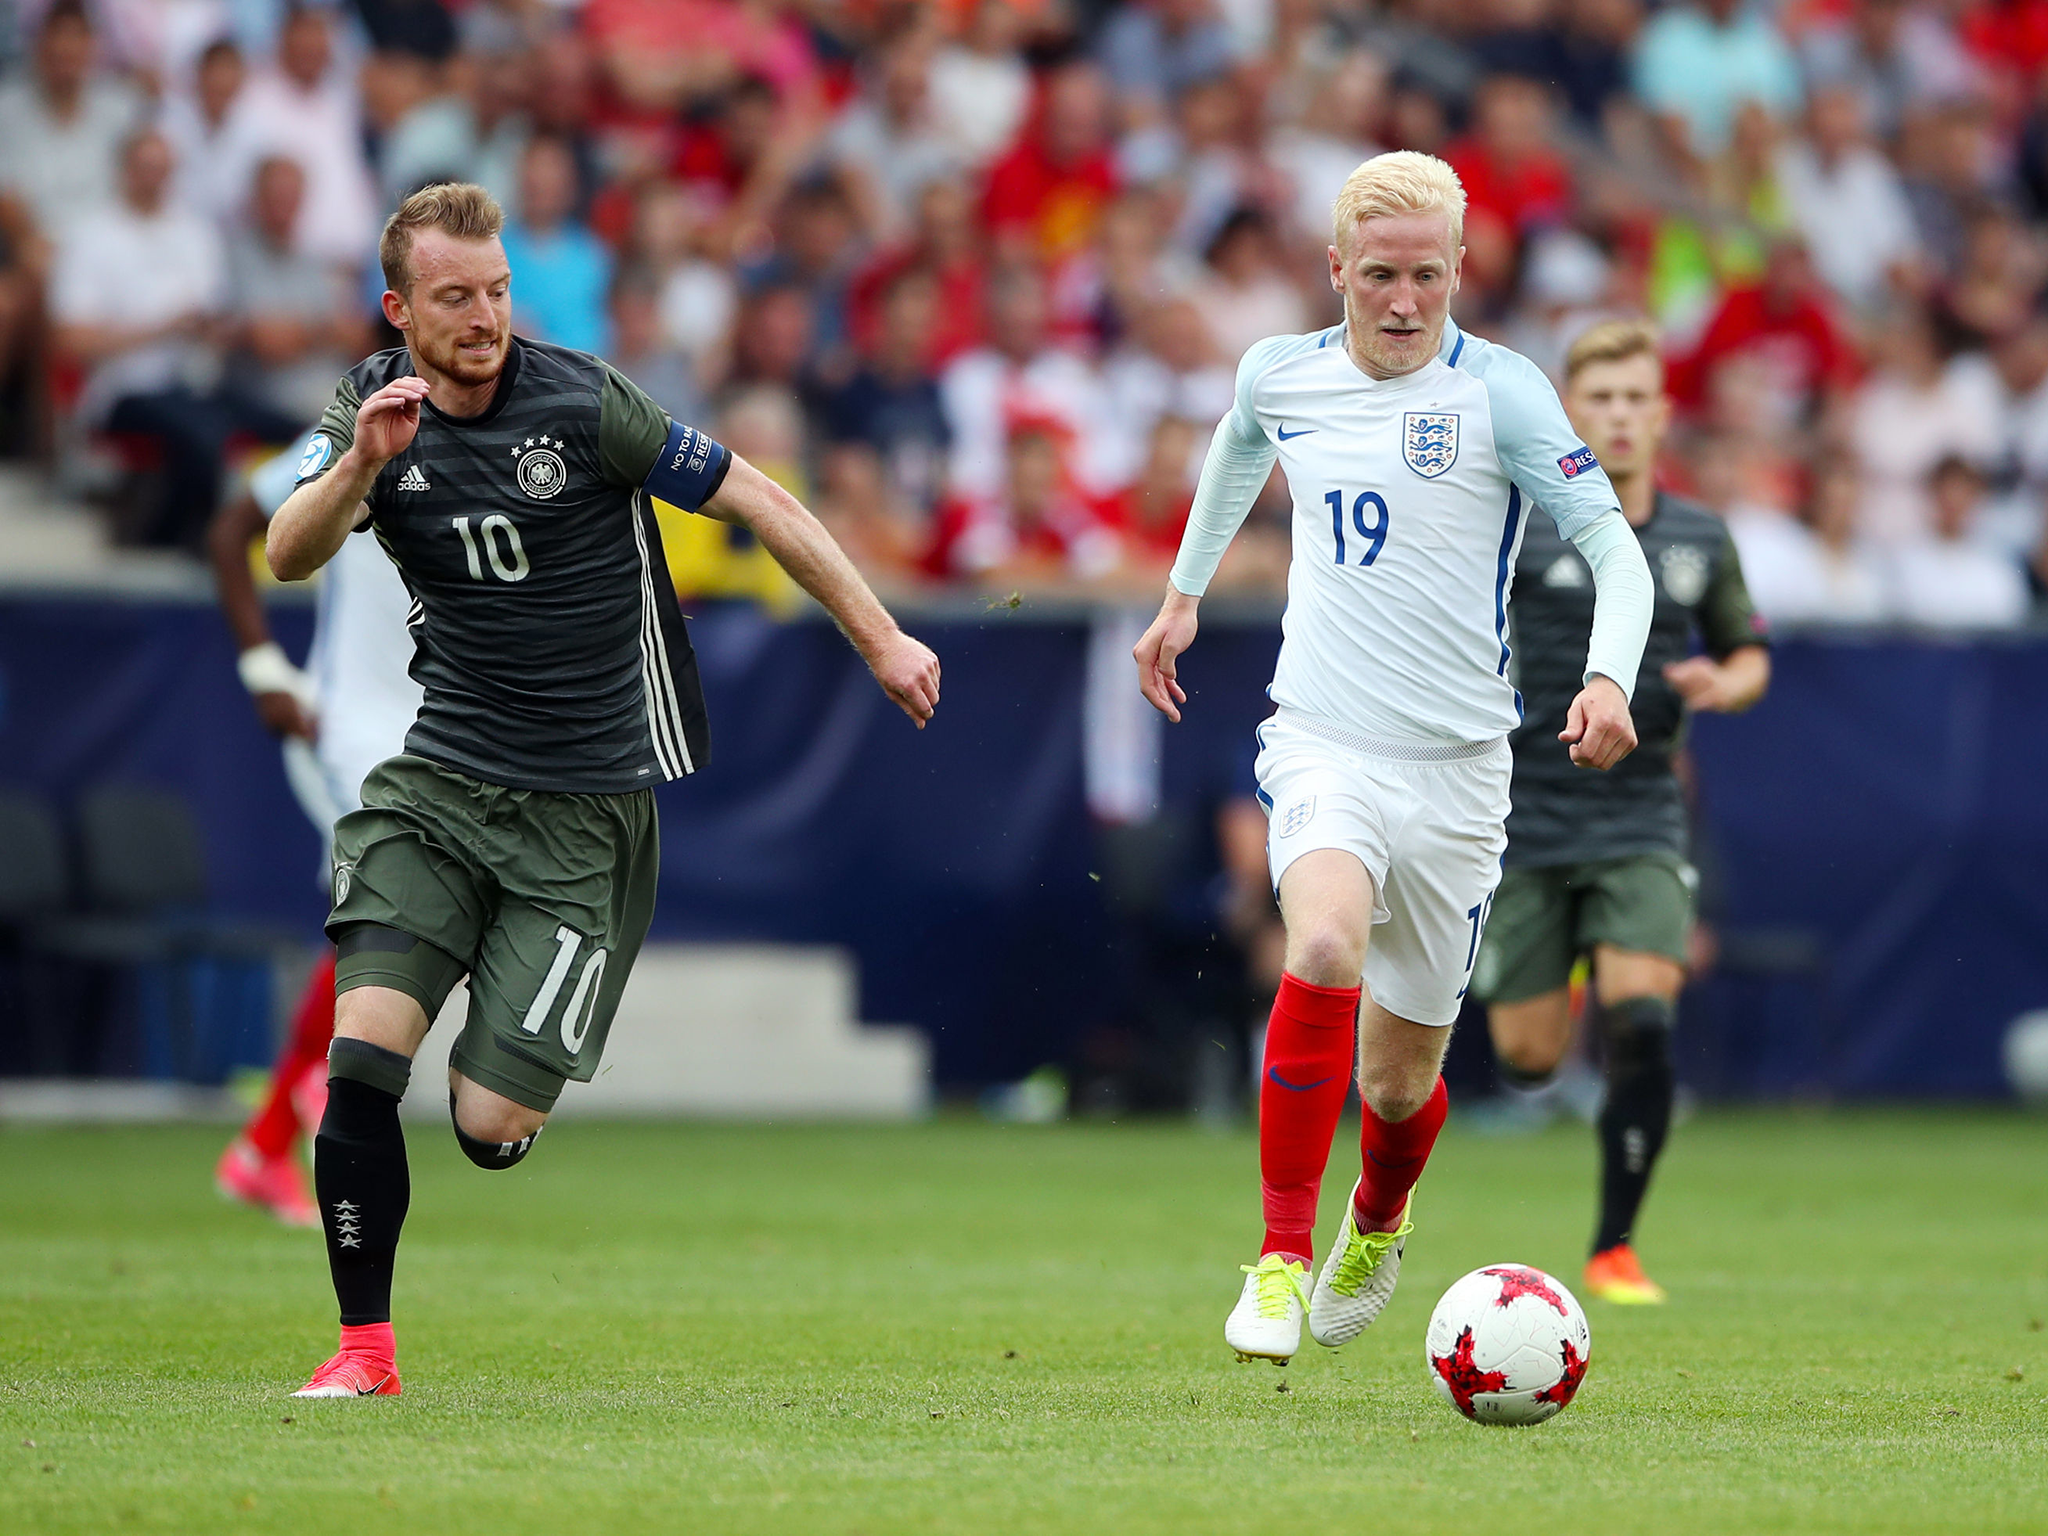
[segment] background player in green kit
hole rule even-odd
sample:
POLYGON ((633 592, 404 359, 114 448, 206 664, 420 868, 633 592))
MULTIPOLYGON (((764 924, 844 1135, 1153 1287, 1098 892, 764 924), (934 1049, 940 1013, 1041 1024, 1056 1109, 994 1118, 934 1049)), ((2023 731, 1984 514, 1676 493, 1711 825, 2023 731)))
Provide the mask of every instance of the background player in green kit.
POLYGON ((1511 608, 1516 681, 1525 701, 1524 723, 1511 737, 1514 759, 1507 853, 1474 974, 1473 993, 1488 1003, 1492 1039, 1506 1076, 1529 1086, 1547 1079, 1571 1044, 1568 979, 1577 957, 1589 953, 1608 1088, 1598 1126, 1603 1162, 1600 1217, 1584 1281, 1594 1295, 1621 1302, 1661 1302, 1665 1293, 1644 1275, 1630 1242, 1634 1222, 1669 1126, 1674 1088, 1671 1037, 1694 910, 1686 811, 1672 764, 1688 710, 1741 711, 1761 699, 1770 678, 1764 628, 1751 604, 1729 532, 1712 512, 1655 488, 1655 465, 1670 413, 1657 334, 1645 323, 1615 321, 1593 326, 1569 351, 1564 402, 1574 427, 1604 468, 1641 543, 1656 587, 1656 606, 1634 701, 1638 750, 1604 775, 1575 769, 1558 737, 1576 691, 1595 599, 1591 576, 1579 554, 1540 518, 1532 521, 1518 560, 1511 608), (1692 655, 1695 634, 1707 654, 1692 655))
POLYGON ((383 232, 384 311, 407 345, 369 358, 344 377, 299 466, 300 484, 269 526, 268 561, 281 580, 307 578, 360 526, 372 529, 406 578, 422 707, 401 755, 371 770, 359 809, 336 823, 330 936, 337 942, 337 1003, 327 1108, 315 1141, 315 1180, 341 1318, 341 1347, 297 1396, 395 1395, 400 1388, 390 1316, 392 1269, 410 1188, 398 1111, 417 1047, 456 981, 470 977, 470 1014, 451 1055, 451 1112, 459 1145, 481 1167, 510 1167, 526 1154, 567 1080, 589 1081, 652 911, 659 851, 651 786, 698 770, 709 749, 696 665, 666 572, 651 498, 745 526, 842 627, 888 695, 922 728, 939 699, 939 665, 930 650, 902 633, 822 526, 795 500, 727 449, 667 415, 598 358, 513 337, 501 210, 481 187, 447 183, 409 197, 383 232))

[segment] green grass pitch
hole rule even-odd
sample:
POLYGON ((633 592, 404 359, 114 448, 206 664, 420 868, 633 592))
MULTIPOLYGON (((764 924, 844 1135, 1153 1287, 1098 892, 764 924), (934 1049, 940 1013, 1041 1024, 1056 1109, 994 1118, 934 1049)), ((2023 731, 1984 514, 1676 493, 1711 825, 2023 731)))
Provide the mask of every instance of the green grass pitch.
MULTIPOLYGON (((1309 1344, 1288 1371, 1233 1362, 1219 1331, 1257 1232, 1254 1142, 1167 1125, 1000 1128, 954 1118, 906 1128, 563 1125, 511 1174, 474 1171, 443 1133, 412 1132, 415 1192, 397 1293, 403 1399, 299 1404, 285 1395, 332 1348, 332 1308, 319 1241, 220 1202, 208 1186, 219 1130, 0 1130, 0 1532, 430 1532, 437 1536, 659 1532, 1205 1532, 1209 1531, 2044 1532, 2048 1518, 2048 1122, 1995 1112, 1713 1113, 1679 1131, 1640 1239, 1674 1301, 1660 1311, 1592 1305, 1593 1368, 1575 1406, 1536 1430, 1482 1429, 1453 1415, 1424 1377, 1420 1340, 1428 1311, 1449 1280, 1482 1263, 1518 1259, 1576 1280, 1591 1202, 1591 1138, 1575 1126, 1512 1142, 1448 1132, 1423 1183, 1399 1294, 1379 1324, 1337 1356, 1309 1344)), ((1341 1198, 1357 1153, 1345 1130, 1325 1206, 1341 1198)))

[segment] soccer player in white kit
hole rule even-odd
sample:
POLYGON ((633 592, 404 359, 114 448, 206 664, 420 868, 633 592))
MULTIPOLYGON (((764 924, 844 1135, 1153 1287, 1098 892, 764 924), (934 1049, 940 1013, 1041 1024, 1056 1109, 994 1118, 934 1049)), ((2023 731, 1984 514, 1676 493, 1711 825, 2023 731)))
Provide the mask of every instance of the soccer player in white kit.
POLYGON ((1260 1149, 1266 1236, 1224 1330, 1239 1358, 1291 1359, 1306 1315, 1313 1338, 1333 1348, 1352 1340, 1381 1312, 1395 1285, 1416 1183, 1447 1113, 1439 1064, 1470 975, 1506 841, 1511 759, 1506 737, 1521 716, 1508 674, 1507 609, 1513 560, 1533 504, 1587 557, 1598 592, 1584 682, 1562 735, 1578 765, 1604 771, 1636 745, 1628 707, 1655 600, 1647 566, 1612 488, 1540 371, 1522 356, 1461 332, 1447 314, 1460 277, 1464 191, 1451 167, 1429 155, 1399 151, 1364 162, 1334 204, 1330 273, 1346 319, 1326 332, 1270 338, 1250 348, 1238 367, 1236 405, 1216 431, 1162 610, 1135 649, 1143 693, 1174 721, 1186 699, 1175 664, 1195 638, 1197 602, 1278 456, 1293 494, 1293 551, 1283 638, 1256 770, 1269 821, 1269 861, 1287 931, 1285 970, 1268 1027, 1261 1080, 1260 1149), (1305 1295, 1320 1182, 1354 1062, 1362 1104, 1362 1172, 1312 1294, 1305 1295))
MULTIPOLYGON (((399 753, 421 704, 421 688, 408 674, 415 646, 407 623, 413 602, 396 567, 371 533, 353 534, 323 572, 307 669, 295 668, 270 635, 251 575, 248 547, 305 474, 317 473, 334 449, 317 432, 264 464, 250 478, 247 495, 224 507, 210 533, 221 603, 239 648, 238 669, 265 725, 282 739, 288 781, 323 842, 322 860, 307 872, 326 889, 326 846, 335 819, 358 806, 360 786, 372 766, 399 753)), ((300 1134, 317 1128, 326 1094, 326 1055, 334 1020, 334 961, 331 951, 314 967, 295 1013, 292 1031, 274 1066, 264 1102, 225 1151, 216 1167, 216 1184, 224 1194, 268 1210, 292 1226, 320 1224, 294 1150, 300 1134)))

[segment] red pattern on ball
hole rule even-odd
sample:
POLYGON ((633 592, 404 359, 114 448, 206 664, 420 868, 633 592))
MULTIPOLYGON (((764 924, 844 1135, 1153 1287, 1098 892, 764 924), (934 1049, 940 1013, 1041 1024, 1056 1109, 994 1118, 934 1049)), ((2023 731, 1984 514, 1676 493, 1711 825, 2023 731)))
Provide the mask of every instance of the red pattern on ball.
POLYGON ((1546 1276, 1536 1270, 1522 1266, 1502 1266, 1484 1269, 1482 1273, 1499 1278, 1501 1282, 1500 1293, 1494 1304, 1503 1308, 1519 1296, 1533 1296, 1547 1303, 1562 1317, 1569 1317, 1568 1309, 1546 1276))
POLYGON ((1475 1361, 1472 1328, 1466 1327, 1460 1331, 1452 1354, 1431 1356, 1432 1366, 1449 1390, 1457 1407, 1468 1418, 1473 1417, 1473 1398, 1477 1393, 1503 1391, 1507 1385, 1507 1378, 1504 1372, 1480 1370, 1475 1361))
POLYGON ((1580 1354, 1570 1339, 1561 1341, 1562 1373, 1557 1383, 1535 1394, 1535 1401, 1557 1403, 1560 1408, 1570 1403, 1584 1378, 1588 1365, 1588 1359, 1580 1354))

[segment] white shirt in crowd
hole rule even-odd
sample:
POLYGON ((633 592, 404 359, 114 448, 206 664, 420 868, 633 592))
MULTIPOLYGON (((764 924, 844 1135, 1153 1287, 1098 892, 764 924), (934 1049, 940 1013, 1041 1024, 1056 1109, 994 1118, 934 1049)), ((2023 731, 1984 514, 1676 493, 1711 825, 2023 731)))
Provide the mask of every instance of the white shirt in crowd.
POLYGON ((2013 628, 2025 622, 2030 602, 2026 582, 2018 563, 1975 542, 1928 537, 1904 543, 1892 552, 1890 567, 1896 618, 1904 622, 1942 628, 1977 629, 2013 628))
POLYGON ((1883 560, 1867 541, 1858 538, 1840 550, 1827 545, 1802 523, 1775 510, 1753 508, 1730 512, 1727 519, 1753 603, 1772 623, 1877 623, 1888 617, 1887 576, 1883 560))
POLYGON ((264 158, 276 154, 295 160, 306 174, 306 189, 295 235, 296 248, 319 260, 355 264, 371 254, 380 226, 376 199, 363 154, 357 97, 343 71, 336 69, 310 91, 279 71, 269 71, 252 78, 231 111, 231 129, 237 148, 235 163, 223 172, 247 187, 256 165, 264 158))
POLYGON ((60 243, 71 223, 116 201, 118 149, 123 139, 139 119, 140 102, 124 82, 100 78, 86 83, 77 115, 68 123, 52 120, 34 82, 18 77, 0 84, 0 189, 16 193, 25 202, 44 236, 60 243))
POLYGON ((1855 307, 1868 308, 1885 298, 1890 267, 1919 253, 1918 231, 1896 170, 1883 153, 1865 144, 1853 147, 1828 166, 1806 142, 1794 140, 1781 151, 1776 168, 1779 189, 1806 242, 1818 274, 1838 294, 1855 307))
POLYGON ((1955 453, 1979 465, 1993 465, 2001 455, 2003 410, 2000 399, 1981 371, 1949 366, 1930 390, 1918 390, 1896 375, 1877 374, 1865 385, 1854 404, 1851 436, 1864 473, 1863 529, 1880 544, 1899 544, 1925 535, 1931 512, 1926 476, 1944 456, 1955 453))
POLYGON ((950 484, 964 499, 993 498, 1004 485, 1009 431, 1020 419, 1052 420, 1068 432, 1067 466, 1084 492, 1104 495, 1119 487, 1118 438, 1109 426, 1109 403, 1099 375, 1089 362, 1074 352, 1051 346, 1021 365, 996 349, 984 347, 963 354, 946 368, 940 379, 941 404, 954 435, 949 471, 950 484))
MULTIPOLYGON (((154 215, 142 215, 122 201, 77 220, 61 242, 52 285, 52 309, 60 323, 154 327, 197 312, 217 313, 224 299, 225 267, 220 242, 209 220, 171 203, 154 215)), ((213 354, 194 339, 171 338, 116 353, 94 366, 79 402, 80 415, 89 422, 101 422, 115 401, 125 395, 154 393, 182 384, 205 389, 216 380, 213 354)))
POLYGON ((946 139, 957 146, 967 165, 978 167, 992 159, 1012 141, 1028 109, 1032 87, 1030 72, 1015 53, 988 54, 959 44, 940 49, 933 59, 929 86, 931 106, 935 121, 946 139))

